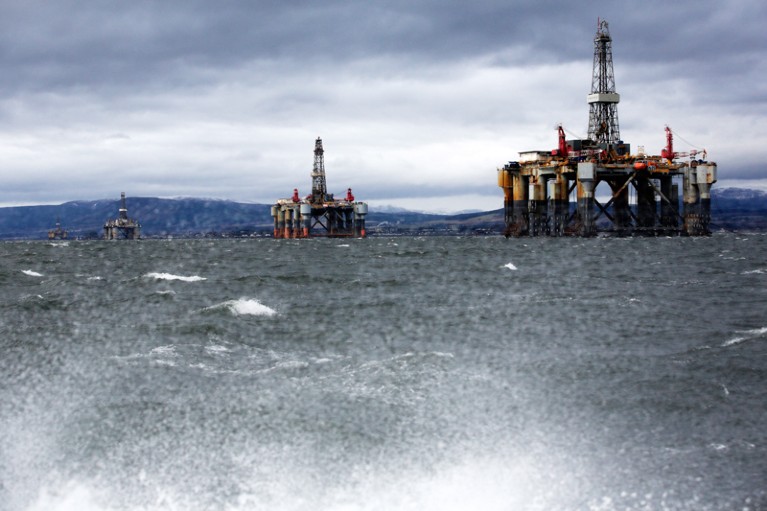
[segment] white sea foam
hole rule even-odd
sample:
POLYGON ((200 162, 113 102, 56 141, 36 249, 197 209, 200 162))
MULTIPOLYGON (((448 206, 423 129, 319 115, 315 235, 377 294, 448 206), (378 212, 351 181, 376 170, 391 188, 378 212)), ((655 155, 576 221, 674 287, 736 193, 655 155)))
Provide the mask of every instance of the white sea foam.
POLYGON ((161 346, 154 348, 150 351, 150 355, 175 355, 175 345, 167 345, 165 346, 161 346))
POLYGON ((230 351, 227 347, 219 345, 207 345, 209 346, 205 346, 205 351, 212 354, 215 353, 225 353, 230 351))
POLYGON ((230 300, 207 308, 204 310, 212 310, 225 309, 229 310, 232 314, 239 315, 272 316, 278 313, 277 311, 260 303, 258 300, 245 298, 242 298, 237 300, 230 300))
POLYGON ((36 272, 32 270, 22 270, 22 274, 23 273, 26 275, 34 277, 42 277, 44 276, 40 273, 36 272))
POLYGON ((145 277, 149 278, 153 278, 159 280, 178 280, 186 282, 194 282, 207 280, 206 278, 194 275, 195 276, 183 276, 166 273, 152 272, 145 275, 145 277))
POLYGON ((284 361, 276 363, 274 367, 276 369, 304 369, 309 367, 309 363, 304 361, 296 360, 287 360, 289 361, 284 361))
POLYGON ((743 275, 756 274, 763 274, 767 273, 767 269, 757 269, 753 270, 747 271, 742 272, 743 275))
POLYGON ((508 268, 510 270, 517 270, 517 267, 512 263, 510 262, 503 266, 504 268, 508 268))
POLYGON ((724 342, 721 346, 723 347, 727 347, 735 345, 754 339, 767 335, 767 327, 760 328, 737 332, 742 335, 740 335, 724 342))
POLYGON ((88 281, 96 281, 103 280, 103 278, 99 276, 92 276, 87 278, 88 281))

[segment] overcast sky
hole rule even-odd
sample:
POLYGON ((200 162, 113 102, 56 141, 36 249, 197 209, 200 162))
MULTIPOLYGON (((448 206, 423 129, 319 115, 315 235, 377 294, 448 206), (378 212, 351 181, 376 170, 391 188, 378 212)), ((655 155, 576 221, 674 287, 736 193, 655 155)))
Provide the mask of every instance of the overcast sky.
POLYGON ((496 168, 528 149, 554 149, 559 122, 574 136, 586 136, 594 38, 599 16, 608 21, 612 40, 621 137, 655 155, 665 145, 664 128, 667 124, 677 133, 676 150, 703 149, 719 166, 720 186, 767 187, 764 160, 767 129, 767 3, 762 0, 678 0, 559 2, 544 0, 251 1, 169 0, 148 1, 0 0, 0 205, 52 204, 81 199, 119 198, 121 190, 132 196, 195 196, 268 203, 297 189, 309 194, 315 137, 323 137, 328 189, 340 196, 350 186, 359 200, 426 210, 496 209, 502 207, 502 192, 496 185, 496 168))

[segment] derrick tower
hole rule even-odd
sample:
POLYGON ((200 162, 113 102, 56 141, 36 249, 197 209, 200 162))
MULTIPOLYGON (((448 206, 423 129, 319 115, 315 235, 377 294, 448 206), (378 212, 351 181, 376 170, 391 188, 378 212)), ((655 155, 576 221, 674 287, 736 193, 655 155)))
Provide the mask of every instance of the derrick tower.
POLYGON ((311 203, 321 203, 326 200, 327 190, 324 163, 324 152, 321 138, 319 137, 315 141, 314 158, 314 164, 311 176, 312 178, 312 188, 311 203))
POLYGON ((615 144, 619 142, 620 138, 617 109, 620 97, 616 92, 613 65, 611 42, 607 21, 600 19, 594 41, 594 51, 591 93, 586 97, 590 107, 588 134, 588 139, 600 144, 615 144))

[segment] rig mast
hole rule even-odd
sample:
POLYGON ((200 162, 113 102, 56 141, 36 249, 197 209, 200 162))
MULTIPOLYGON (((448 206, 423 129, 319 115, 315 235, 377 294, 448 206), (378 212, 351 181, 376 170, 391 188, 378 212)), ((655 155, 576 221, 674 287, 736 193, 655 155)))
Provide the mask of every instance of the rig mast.
POLYGON ((312 180, 312 189, 311 202, 314 204, 325 202, 327 194, 327 189, 324 162, 324 152, 321 138, 319 137, 315 141, 314 158, 314 166, 311 174, 312 180))
POLYGON ((606 20, 599 20, 598 29, 594 39, 594 54, 591 93, 586 97, 590 107, 588 138, 596 143, 615 144, 619 142, 620 138, 617 109, 620 97, 616 92, 610 34, 606 20))

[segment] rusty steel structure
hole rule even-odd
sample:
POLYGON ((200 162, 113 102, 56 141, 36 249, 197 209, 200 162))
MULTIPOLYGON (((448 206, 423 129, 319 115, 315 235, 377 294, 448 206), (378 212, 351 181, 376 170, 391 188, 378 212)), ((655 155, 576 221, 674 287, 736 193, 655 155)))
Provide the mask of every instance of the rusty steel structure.
POLYGON ((498 184, 504 191, 505 236, 593 236, 603 232, 621 235, 710 235, 710 189, 717 176, 717 163, 705 161, 707 152, 695 150, 684 153, 674 151, 672 130, 666 126, 666 146, 657 157, 646 155, 643 148, 631 155, 630 145, 620 139, 617 110, 620 97, 615 88, 612 60, 612 42, 606 21, 600 20, 594 42, 594 61, 591 93, 586 97, 590 108, 588 135, 586 139, 566 139, 564 127, 558 126, 558 144, 555 150, 519 152, 519 161, 511 161, 498 170, 498 184), (603 183, 610 188, 603 205, 598 198, 597 187, 603 183))
POLYGON ((294 189, 292 197, 278 200, 271 208, 271 214, 274 220, 274 238, 342 237, 366 237, 365 218, 368 212, 368 206, 366 202, 355 201, 351 188, 347 189, 346 196, 342 199, 335 199, 333 195, 327 192, 324 159, 324 151, 321 138, 317 137, 315 143, 313 168, 311 173, 312 183, 312 193, 302 200, 297 189, 294 189))
POLYGON ((103 227, 104 231, 104 239, 110 240, 115 239, 140 239, 140 233, 141 227, 138 221, 128 217, 125 193, 121 192, 121 197, 119 213, 117 218, 108 220, 103 227))

